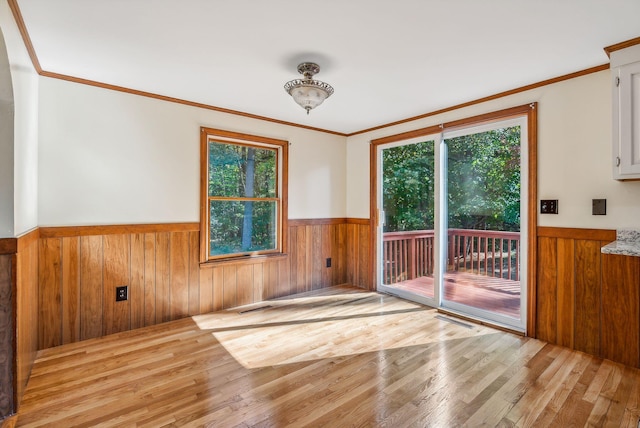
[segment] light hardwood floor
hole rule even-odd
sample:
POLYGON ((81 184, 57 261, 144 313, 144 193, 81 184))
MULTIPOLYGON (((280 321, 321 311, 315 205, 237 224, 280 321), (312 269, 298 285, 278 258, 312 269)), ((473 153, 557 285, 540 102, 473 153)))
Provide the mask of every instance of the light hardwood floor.
POLYGON ((281 427, 288 426, 340 427, 345 426, 417 427, 492 426, 637 426, 640 413, 640 371, 571 350, 465 322, 451 321, 432 309, 390 296, 344 287, 332 288, 244 307, 245 312, 227 310, 45 350, 38 355, 16 422, 18 426, 149 426, 281 427))

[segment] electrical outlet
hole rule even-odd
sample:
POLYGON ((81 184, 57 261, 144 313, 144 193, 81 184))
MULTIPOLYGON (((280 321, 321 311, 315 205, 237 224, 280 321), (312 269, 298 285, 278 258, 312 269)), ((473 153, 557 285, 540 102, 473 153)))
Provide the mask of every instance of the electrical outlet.
POLYGON ((116 301, 124 301, 128 300, 128 287, 126 286, 119 286, 117 287, 116 288, 116 301))
POLYGON ((606 215, 606 199, 592 199, 592 215, 606 215))
POLYGON ((332 260, 330 259, 332 258, 327 258, 326 261, 326 266, 327 268, 331 267, 332 260))
POLYGON ((543 214, 558 214, 558 200, 541 200, 540 203, 540 213, 543 214))

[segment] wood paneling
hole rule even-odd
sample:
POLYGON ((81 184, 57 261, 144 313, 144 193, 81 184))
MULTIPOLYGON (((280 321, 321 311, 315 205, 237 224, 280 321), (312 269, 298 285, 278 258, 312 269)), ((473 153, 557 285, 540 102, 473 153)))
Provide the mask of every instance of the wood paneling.
POLYGON ((12 375, 14 368, 14 354, 13 350, 14 334, 14 294, 13 289, 14 285, 13 280, 13 255, 0 255, 0 420, 10 415, 14 412, 14 385, 12 381, 12 375))
POLYGON ((145 235, 140 233, 130 235, 131 254, 131 267, 129 287, 129 298, 131 299, 130 310, 130 327, 133 329, 142 327, 146 324, 144 319, 145 303, 145 235))
POLYGON ((37 304, 38 300, 38 240, 37 231, 18 238, 18 252, 16 256, 16 264, 17 268, 16 275, 16 348, 16 397, 18 406, 25 390, 38 347, 38 325, 39 313, 37 304))
POLYGON ((575 293, 574 286, 575 282, 574 273, 574 240, 559 238, 557 241, 557 274, 556 278, 557 282, 557 328, 556 341, 560 345, 573 348, 574 340, 574 325, 573 321, 575 316, 575 293))
POLYGON ((189 315, 191 303, 196 313, 200 313, 199 302, 200 272, 198 266, 197 232, 186 231, 164 232, 154 233, 112 234, 90 236, 45 238, 40 240, 39 270, 40 298, 39 347, 44 348, 155 324, 189 315), (117 286, 128 286, 129 300, 115 302, 115 291, 117 286))
POLYGON ((537 276, 538 280, 537 289, 537 309, 536 326, 537 338, 556 344, 557 331, 557 239, 555 238, 540 237, 537 242, 538 248, 538 263, 537 276))
POLYGON ((601 290, 600 284, 601 276, 601 254, 600 249, 605 243, 599 241, 579 239, 575 241, 574 277, 575 281, 575 298, 574 345, 575 349, 594 355, 600 355, 600 324, 601 290))
MULTIPOLYGON (((81 311, 80 318, 81 341, 102 336, 103 314, 103 294, 102 290, 103 272, 103 244, 102 236, 88 236, 80 238, 81 242, 80 277, 81 311)), ((40 288, 46 288, 52 285, 40 278, 40 288)), ((39 264, 43 264, 42 259, 39 264)))
POLYGON ((80 337, 80 289, 79 285, 80 273, 80 264, 79 237, 68 237, 62 239, 62 262, 61 266, 62 276, 62 294, 64 297, 62 304, 62 343, 72 343, 78 341, 80 337))
POLYGON ((287 257, 261 258, 254 261, 243 260, 211 266, 199 264, 199 233, 179 223, 175 232, 162 225, 143 225, 137 229, 133 226, 123 229, 100 226, 94 231, 109 233, 91 235, 88 228, 48 228, 40 240, 40 302, 41 320, 39 324, 40 348, 45 348, 204 313, 345 283, 349 273, 358 282, 354 283, 366 289, 370 280, 368 250, 368 221, 348 223, 347 219, 319 219, 316 225, 312 220, 292 221, 288 234, 289 252, 287 257), (129 300, 115 303, 115 287, 128 285, 129 300), (352 267, 347 261, 347 254, 355 254, 352 267), (131 233, 111 233, 118 230, 131 230, 131 233), (326 266, 326 259, 331 257, 331 267, 326 266), (350 233, 353 247, 348 246, 350 233), (79 236, 67 236, 77 231, 79 236))
POLYGON ((39 290, 39 308, 40 312, 39 317, 39 348, 41 349, 58 346, 63 343, 62 336, 62 288, 61 279, 62 275, 61 268, 61 261, 62 255, 61 248, 62 244, 61 239, 42 239, 39 243, 39 272, 38 276, 40 285, 39 290))
POLYGON ((103 335, 113 334, 118 332, 130 330, 130 321, 131 313, 130 309, 132 298, 130 295, 128 300, 116 302, 116 288, 122 286, 130 287, 130 235, 103 235, 103 251, 104 268, 102 289, 103 291, 103 307, 104 311, 103 330, 103 335))
POLYGON ((639 288, 640 266, 640 258, 618 255, 604 255, 602 261, 602 269, 605 273, 602 278, 601 356, 625 364, 636 367, 640 366, 640 292, 639 288))
POLYGON ((123 235, 141 233, 176 232, 186 232, 193 231, 197 232, 199 229, 199 223, 167 223, 165 224, 138 224, 106 225, 84 226, 46 227, 39 228, 39 234, 40 238, 55 238, 81 236, 112 235, 123 235))
POLYGON ((561 228, 540 228, 538 236, 537 297, 537 311, 536 338, 636 367, 640 367, 640 259, 635 257, 606 255, 601 253, 601 247, 615 239, 615 231, 561 228))

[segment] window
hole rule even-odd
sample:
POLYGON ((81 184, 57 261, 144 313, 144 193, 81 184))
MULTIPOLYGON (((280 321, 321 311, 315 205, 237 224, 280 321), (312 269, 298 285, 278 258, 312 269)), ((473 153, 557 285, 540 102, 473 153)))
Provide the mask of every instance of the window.
POLYGON ((201 261, 206 262, 233 258, 275 255, 285 252, 287 214, 287 174, 288 142, 284 141, 206 128, 201 128, 201 261))

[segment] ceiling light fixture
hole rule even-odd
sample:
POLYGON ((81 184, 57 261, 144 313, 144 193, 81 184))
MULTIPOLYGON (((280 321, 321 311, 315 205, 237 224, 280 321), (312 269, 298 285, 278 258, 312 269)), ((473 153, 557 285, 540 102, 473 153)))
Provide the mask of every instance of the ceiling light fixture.
POLYGON ((289 81, 284 85, 284 89, 292 96, 296 103, 305 109, 308 115, 310 110, 320 105, 327 98, 333 94, 334 90, 332 86, 324 82, 313 79, 313 75, 319 72, 320 68, 317 64, 309 62, 305 62, 298 65, 298 72, 305 77, 302 79, 297 79, 289 81))

